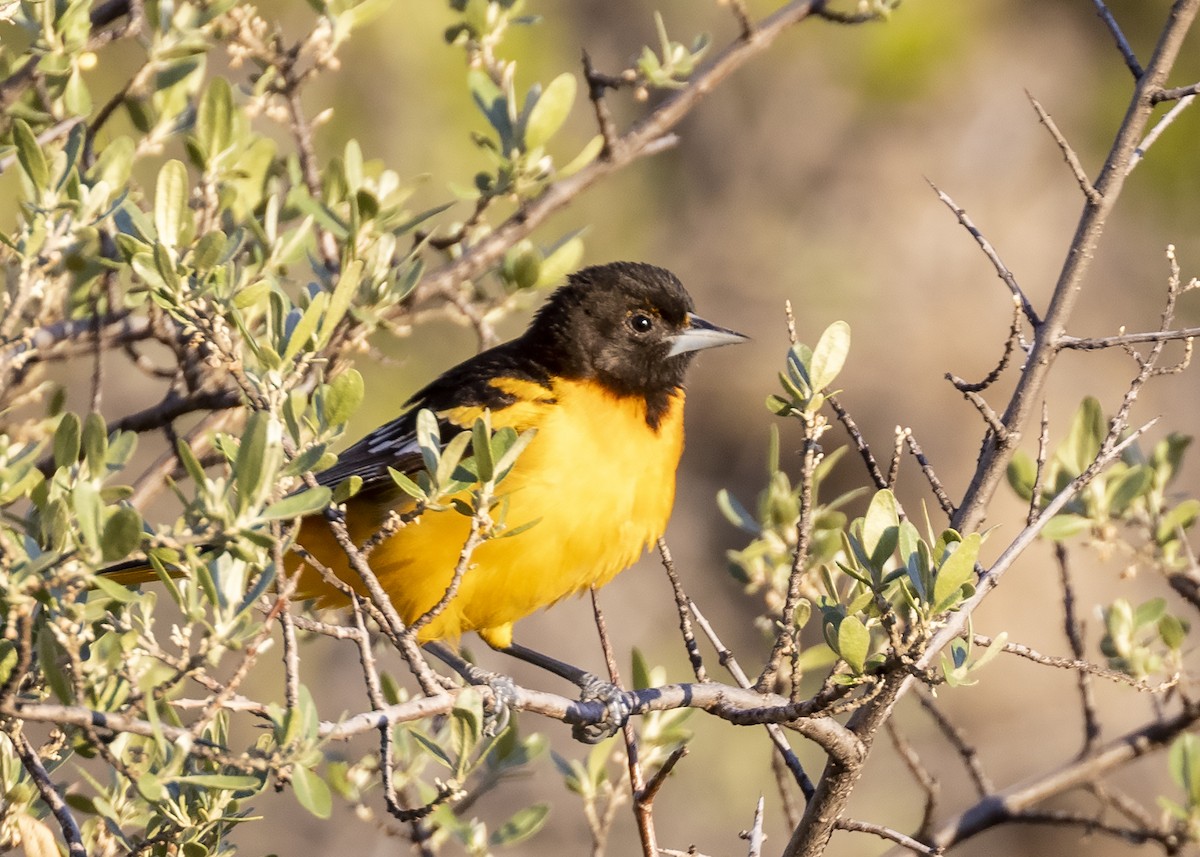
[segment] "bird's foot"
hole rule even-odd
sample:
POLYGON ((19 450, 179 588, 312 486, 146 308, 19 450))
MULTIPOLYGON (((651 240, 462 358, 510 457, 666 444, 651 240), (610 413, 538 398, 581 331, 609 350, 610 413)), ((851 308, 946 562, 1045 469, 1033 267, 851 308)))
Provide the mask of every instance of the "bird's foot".
POLYGON ((581 690, 580 702, 591 702, 595 701, 603 703, 605 712, 604 717, 595 723, 580 723, 573 726, 572 733, 574 738, 584 743, 596 744, 614 735, 625 725, 633 711, 633 705, 628 694, 618 686, 593 675, 585 673, 577 682, 581 690))
POLYGON ((486 673, 486 680, 481 683, 491 690, 491 705, 485 709, 485 719, 483 734, 489 738, 500 734, 508 727, 511 717, 511 713, 518 700, 517 686, 511 677, 496 673, 486 673))

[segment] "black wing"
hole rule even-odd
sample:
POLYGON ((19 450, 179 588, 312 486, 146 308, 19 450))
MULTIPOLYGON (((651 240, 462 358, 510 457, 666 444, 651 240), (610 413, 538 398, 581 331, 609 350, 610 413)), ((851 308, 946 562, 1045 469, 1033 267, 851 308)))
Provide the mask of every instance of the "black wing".
MULTIPOLYGON (((540 354, 522 337, 478 354, 448 370, 412 397, 406 404, 407 410, 397 418, 374 430, 343 452, 334 466, 316 476, 319 484, 332 487, 352 476, 362 477, 364 490, 375 487, 396 487, 388 472, 389 467, 410 475, 422 468, 423 460, 416 440, 416 415, 420 409, 429 409, 439 413, 466 407, 484 407, 496 411, 514 403, 516 397, 493 386, 491 382, 497 378, 514 378, 535 383, 551 389, 550 375, 540 354)), ((444 445, 465 428, 439 417, 440 438, 444 445)))

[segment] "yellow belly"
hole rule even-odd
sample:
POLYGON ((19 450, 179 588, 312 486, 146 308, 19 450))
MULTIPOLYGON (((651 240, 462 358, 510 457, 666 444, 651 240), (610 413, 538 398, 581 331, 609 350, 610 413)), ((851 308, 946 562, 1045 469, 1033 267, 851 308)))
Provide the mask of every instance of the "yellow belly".
MULTIPOLYGON (((565 597, 604 584, 633 563, 664 532, 673 503, 676 467, 682 450, 683 391, 677 393, 655 431, 646 424, 644 400, 613 395, 590 383, 559 381, 553 390, 554 404, 522 403, 492 414, 492 426, 537 427, 537 434, 498 490, 508 498, 504 522, 510 529, 539 518, 537 525, 512 537, 488 540, 477 548, 453 601, 418 634, 422 641, 456 637, 467 631, 477 631, 494 647, 511 643, 511 623, 565 597)), ((376 548, 369 562, 403 619, 411 623, 443 597, 470 529, 470 519, 454 511, 429 512, 376 548)), ((299 539, 304 546, 344 580, 361 590, 361 583, 332 539, 323 519, 306 520, 299 539)), ((338 593, 309 568, 302 573, 300 593, 331 603, 338 593)), ((350 511, 351 534, 361 543, 380 517, 379 510, 350 511)), ((470 424, 471 412, 454 413, 455 422, 470 424)))

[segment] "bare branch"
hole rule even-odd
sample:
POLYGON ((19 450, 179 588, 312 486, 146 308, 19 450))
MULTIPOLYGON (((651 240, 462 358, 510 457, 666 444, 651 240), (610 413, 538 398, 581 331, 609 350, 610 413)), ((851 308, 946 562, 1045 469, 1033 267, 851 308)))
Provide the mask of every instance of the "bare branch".
MULTIPOLYGON (((1055 668, 1072 670, 1127 685, 1139 691, 1157 694, 1164 693, 1179 685, 1180 676, 1174 676, 1156 685, 1151 685, 1143 679, 1137 679, 1124 673, 1103 667, 1079 658, 1067 658, 1045 655, 1025 645, 1012 643, 1005 643, 1001 651, 1024 658, 1038 664, 1055 668)), ((977 645, 988 647, 994 645, 995 641, 986 635, 974 634, 971 640, 977 645)))
POLYGON ((1099 779, 1109 772, 1125 765, 1137 758, 1165 748, 1174 738, 1200 719, 1200 709, 1190 705, 1186 710, 1171 718, 1135 729, 1105 744, 1086 756, 1020 784, 989 796, 943 826, 930 841, 944 850, 1001 823, 1020 818, 1027 810, 1052 797, 1099 779))
POLYGON ((1053 120, 1037 99, 1028 90, 1026 94, 1035 110, 1041 122, 1048 130, 1063 154, 1064 159, 1070 168, 1085 196, 1091 204, 1096 205, 1100 200, 1100 195, 1089 179, 1077 155, 1053 120))
POLYGON ((1119 50, 1135 81, 1143 76, 1143 70, 1132 49, 1115 19, 1108 8, 1104 0, 1093 0, 1099 16, 1104 22, 1113 36, 1119 50))
POLYGON ((927 178, 927 181, 938 197, 955 215, 961 225, 970 233, 994 267, 998 275, 1008 288, 1016 301, 1018 301, 1027 320, 1036 330, 1041 324, 1039 317, 1017 282, 1015 277, 1001 259, 993 246, 973 223, 964 210, 948 195, 927 178))
POLYGON ((406 303, 393 309, 392 316, 404 315, 446 286, 477 277, 495 265, 515 242, 528 235, 551 215, 598 181, 673 142, 670 133, 703 99, 734 71, 765 50, 787 29, 811 16, 819 4, 813 0, 794 0, 757 23, 752 34, 731 44, 708 65, 693 76, 686 87, 664 102, 616 140, 607 157, 599 158, 573 175, 550 185, 539 195, 450 263, 426 275, 406 303))
POLYGON ((827 395, 827 402, 834 411, 838 419, 842 423, 863 460, 869 474, 877 489, 883 489, 889 486, 888 480, 881 471, 871 451, 869 446, 857 425, 848 412, 841 404, 836 395, 827 395))
POLYGON ((1200 336, 1200 326, 1166 331, 1156 331, 1128 334, 1122 333, 1111 337, 1082 338, 1065 335, 1059 339, 1059 347, 1063 349, 1086 350, 1093 350, 1147 343, 1155 343, 1179 340, 1191 340, 1200 336))
MULTIPOLYGON (((1067 550, 1061 541, 1055 544, 1055 553, 1063 595, 1063 614, 1064 628, 1075 660, 1081 660, 1085 652, 1082 624, 1079 619, 1076 612, 1074 588, 1070 573, 1067 550)), ((1077 673, 1077 683, 1084 722, 1084 741, 1081 753, 1090 751, 1100 736, 1100 725, 1089 671, 1080 669, 1077 673)))
POLYGON ((1195 94, 1187 94, 1162 117, 1146 135, 1134 153, 1128 168, 1130 172, 1141 162, 1149 148, 1154 144, 1161 135, 1195 100, 1195 94))
POLYGON ((1186 98, 1200 93, 1200 82, 1187 86, 1169 89, 1163 89, 1154 94, 1151 99, 1154 104, 1162 103, 1166 101, 1186 98))
POLYGON ((761 857, 765 836, 763 831, 764 811, 764 798, 760 795, 757 802, 752 826, 749 831, 744 831, 738 835, 749 842, 748 857, 761 857))
POLYGON ((904 440, 910 452, 916 459, 934 494, 943 512, 950 518, 954 517, 956 510, 952 501, 915 438, 911 429, 907 427, 902 430, 904 440))
POLYGON ((855 832, 869 833, 897 844, 915 853, 925 855, 937 855, 942 852, 938 849, 928 846, 905 834, 882 825, 850 819, 840 819, 835 823, 838 829, 855 832))
POLYGON ((707 673, 693 632, 689 607, 690 600, 684 591, 669 548, 664 538, 660 537, 657 542, 663 566, 670 582, 680 623, 680 629, 696 681, 703 682, 708 680, 707 673))
POLYGON ((940 710, 928 692, 918 692, 917 698, 921 705, 932 718, 961 759, 974 786, 979 797, 985 797, 994 791, 994 784, 983 769, 976 749, 968 740, 963 732, 956 727, 940 710))
POLYGON ((1052 366, 1059 341, 1079 299, 1084 293, 1083 284, 1112 211, 1119 198, 1131 160, 1153 113, 1152 95, 1159 90, 1177 58, 1186 34, 1200 8, 1200 0, 1175 0, 1149 64, 1137 84, 1127 110, 1094 187, 1101 197, 1099 203, 1086 203, 1033 348, 1002 418, 1010 434, 989 437, 953 524, 963 533, 978 528, 987 505, 1002 480, 1020 433, 1032 417, 1052 366))

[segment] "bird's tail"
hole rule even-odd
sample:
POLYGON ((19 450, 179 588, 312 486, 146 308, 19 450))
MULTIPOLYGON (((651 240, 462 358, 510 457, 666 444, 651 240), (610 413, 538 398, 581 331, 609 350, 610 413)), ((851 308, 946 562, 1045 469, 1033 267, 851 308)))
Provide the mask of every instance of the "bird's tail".
MULTIPOLYGON (((153 582, 157 582, 161 579, 160 573, 148 558, 139 558, 126 561, 105 567, 98 573, 104 578, 120 585, 133 586, 153 582)), ((185 576, 185 572, 178 568, 164 564, 165 571, 171 578, 180 578, 185 576)))

